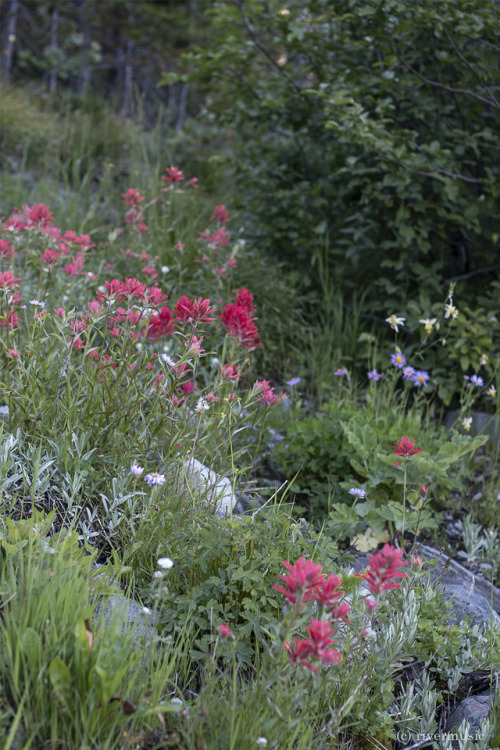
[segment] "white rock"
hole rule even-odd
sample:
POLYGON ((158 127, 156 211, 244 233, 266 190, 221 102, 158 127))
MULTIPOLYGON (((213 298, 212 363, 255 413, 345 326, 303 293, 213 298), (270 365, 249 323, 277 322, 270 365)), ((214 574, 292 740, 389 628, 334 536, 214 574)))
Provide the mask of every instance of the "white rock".
POLYGON ((205 492, 207 501, 215 506, 216 517, 223 518, 231 514, 237 502, 237 498, 233 491, 233 486, 231 482, 228 478, 221 478, 214 472, 196 459, 188 459, 183 466, 184 478, 192 487, 205 492))

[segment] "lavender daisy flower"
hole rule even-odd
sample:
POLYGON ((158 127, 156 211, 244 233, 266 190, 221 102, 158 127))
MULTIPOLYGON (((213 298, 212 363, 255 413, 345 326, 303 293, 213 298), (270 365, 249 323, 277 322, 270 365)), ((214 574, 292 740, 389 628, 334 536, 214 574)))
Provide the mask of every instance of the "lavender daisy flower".
POLYGON ((368 372, 367 375, 369 380, 374 381, 378 381, 380 380, 382 376, 378 373, 376 369, 373 370, 368 372))
POLYGON ((144 470, 144 468, 139 466, 135 464, 134 463, 131 467, 131 471, 132 475, 137 476, 141 476, 144 470))
POLYGON ((156 472, 152 472, 145 476, 145 481, 151 486, 156 485, 160 486, 164 484, 165 480, 165 476, 156 472))
POLYGON ((416 373, 415 369, 411 366, 405 366, 403 370, 403 379, 407 381, 413 381, 416 373))
POLYGON ((425 371, 415 371, 413 379, 415 386, 419 387, 427 385, 430 378, 429 374, 425 371))
POLYGON ((484 382, 482 377, 475 375, 474 375, 470 377, 470 382, 471 384, 479 387, 483 387, 484 386, 484 382))
POLYGON ((337 369, 334 374, 334 376, 342 377, 348 374, 348 372, 346 367, 342 367, 342 368, 337 369))
POLYGON ((299 384, 301 382, 301 378, 298 376, 297 376, 288 381, 286 381, 286 384, 292 387, 299 384))
POLYGON ((355 497, 362 499, 366 497, 366 492, 363 490, 359 488, 351 488, 347 493, 355 497))
POLYGON ((396 367, 401 369, 402 368, 406 365, 406 359, 405 355, 400 352, 397 352, 391 355, 391 363, 396 367))

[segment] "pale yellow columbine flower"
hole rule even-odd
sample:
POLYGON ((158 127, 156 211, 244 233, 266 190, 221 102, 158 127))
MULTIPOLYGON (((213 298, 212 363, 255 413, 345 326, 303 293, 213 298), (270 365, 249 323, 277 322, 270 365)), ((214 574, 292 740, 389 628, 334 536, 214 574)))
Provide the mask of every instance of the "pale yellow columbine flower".
POLYGON ((482 366, 486 364, 489 358, 488 354, 482 354, 479 362, 480 366, 482 366))
POLYGON ((493 385, 487 390, 487 394, 494 398, 496 397, 497 393, 496 389, 493 385))
POLYGON ((397 332, 399 332, 399 326, 404 324, 405 320, 405 318, 399 317, 394 314, 393 314, 387 318, 385 322, 388 322, 392 329, 396 331, 397 332))
POLYGON ((471 428, 472 422, 472 417, 467 417, 462 420, 462 426, 465 431, 469 432, 471 428))
POLYGON ((426 318, 428 319, 422 319, 418 322, 425 326, 424 327, 428 335, 432 332, 433 328, 437 321, 437 319, 436 318, 432 319, 426 318))
POLYGON ((457 308, 450 302, 449 304, 445 304, 444 309, 444 317, 447 319, 451 317, 455 320, 458 316, 459 312, 457 308))

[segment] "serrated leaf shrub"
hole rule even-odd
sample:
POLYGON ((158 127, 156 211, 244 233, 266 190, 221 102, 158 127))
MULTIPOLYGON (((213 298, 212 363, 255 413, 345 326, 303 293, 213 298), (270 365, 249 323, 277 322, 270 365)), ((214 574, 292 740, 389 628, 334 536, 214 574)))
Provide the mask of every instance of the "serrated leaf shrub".
POLYGON ((397 0, 313 1, 304 6, 299 0, 266 2, 218 0, 212 7, 213 37, 211 44, 188 53, 186 72, 176 78, 211 84, 205 108, 222 124, 241 137, 234 168, 248 222, 258 243, 306 272, 319 287, 315 264, 326 243, 332 276, 344 294, 368 289, 371 312, 383 310, 388 300, 396 306, 420 291, 436 295, 441 281, 460 276, 467 279, 465 295, 469 304, 482 292, 488 269, 495 266, 499 227, 495 206, 500 189, 494 164, 496 120, 500 105, 497 71, 498 43, 498 7, 487 0, 463 4, 424 2, 413 4, 397 0))

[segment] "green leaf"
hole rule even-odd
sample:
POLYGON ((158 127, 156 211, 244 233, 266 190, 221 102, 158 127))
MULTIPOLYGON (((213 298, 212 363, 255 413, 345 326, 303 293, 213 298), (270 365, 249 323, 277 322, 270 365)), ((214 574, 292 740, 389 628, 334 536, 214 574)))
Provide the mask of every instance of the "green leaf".
POLYGON ((49 676, 54 692, 64 708, 68 713, 72 713, 72 679, 68 668, 61 658, 56 657, 50 662, 49 669, 49 676))

